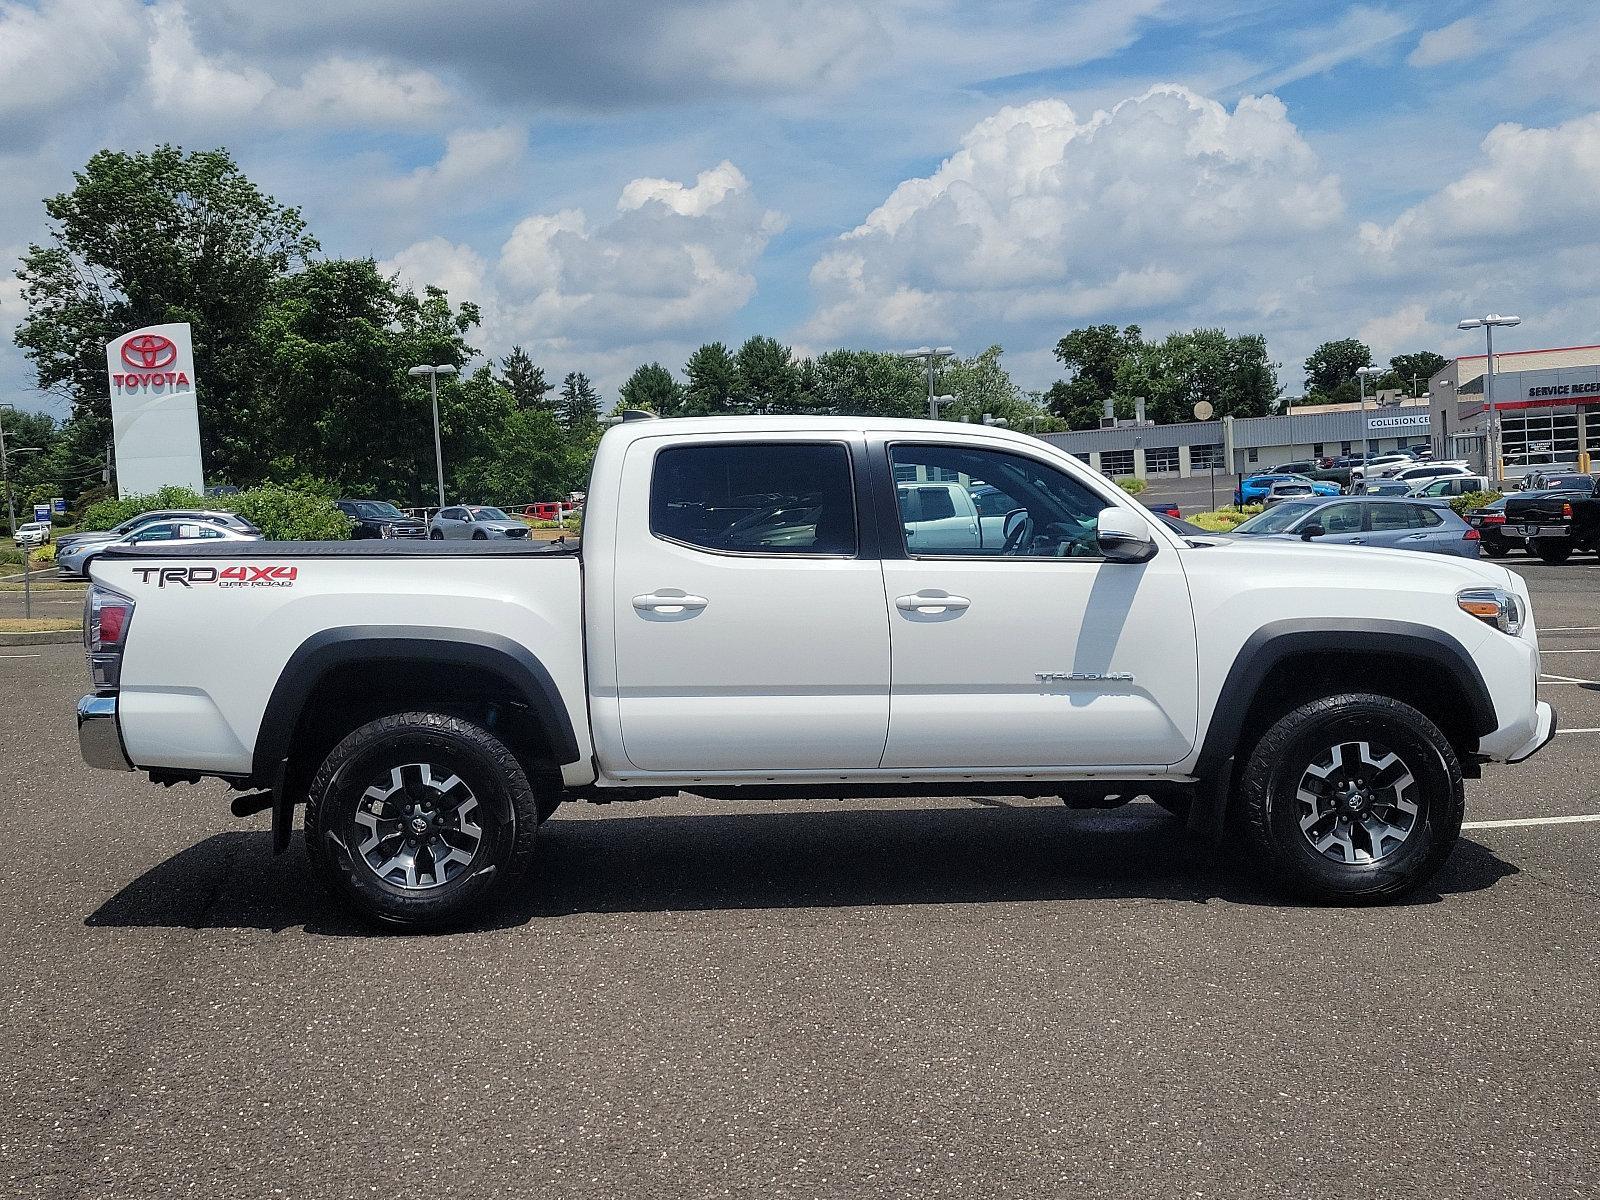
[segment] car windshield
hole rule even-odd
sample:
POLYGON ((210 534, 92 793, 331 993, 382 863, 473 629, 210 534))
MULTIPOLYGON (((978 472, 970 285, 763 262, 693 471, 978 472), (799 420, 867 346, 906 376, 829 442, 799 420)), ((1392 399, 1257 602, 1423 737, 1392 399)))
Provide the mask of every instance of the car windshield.
POLYGON ((1279 533, 1287 531, 1296 521, 1314 511, 1319 505, 1309 502, 1285 502, 1247 520, 1235 527, 1233 533, 1246 535, 1279 533))
POLYGON ((475 507, 470 510, 476 519, 483 520, 509 520, 508 516, 501 509, 490 507, 475 507))
POLYGON ((363 518, 374 519, 384 519, 403 518, 405 514, 392 504, 387 502, 360 502, 355 505, 358 515, 363 518))

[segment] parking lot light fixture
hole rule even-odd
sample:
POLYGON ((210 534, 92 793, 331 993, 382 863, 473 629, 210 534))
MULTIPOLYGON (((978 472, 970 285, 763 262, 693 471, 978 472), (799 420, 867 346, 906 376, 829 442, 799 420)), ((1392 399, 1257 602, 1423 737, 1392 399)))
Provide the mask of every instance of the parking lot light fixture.
POLYGON ((1485 401, 1489 424, 1486 451, 1485 474, 1491 476, 1491 483, 1499 483, 1504 477, 1501 449, 1501 428, 1499 414, 1493 398, 1494 366, 1493 331, 1495 327, 1512 327, 1521 323, 1521 316, 1490 313, 1480 318, 1467 318, 1458 322, 1458 329, 1467 330, 1482 328, 1486 336, 1486 368, 1484 378, 1485 401))
POLYGON ((940 408, 955 398, 947 396, 936 396, 934 390, 936 369, 941 361, 954 355, 954 348, 947 346, 922 346, 915 349, 899 352, 899 357, 923 361, 926 365, 928 392, 928 419, 937 419, 940 408))
POLYGON ((1363 478, 1365 478, 1367 460, 1371 459, 1371 444, 1370 431, 1367 423, 1365 382, 1368 377, 1384 374, 1383 369, 1369 365, 1357 369, 1356 374, 1360 396, 1361 417, 1363 425, 1363 478))
POLYGON ((440 375, 453 376, 458 372, 454 365, 443 364, 441 365, 420 365, 411 367, 408 371, 409 377, 428 377, 433 414, 433 427, 436 457, 437 482, 439 507, 442 508, 446 505, 437 388, 437 379, 440 375))

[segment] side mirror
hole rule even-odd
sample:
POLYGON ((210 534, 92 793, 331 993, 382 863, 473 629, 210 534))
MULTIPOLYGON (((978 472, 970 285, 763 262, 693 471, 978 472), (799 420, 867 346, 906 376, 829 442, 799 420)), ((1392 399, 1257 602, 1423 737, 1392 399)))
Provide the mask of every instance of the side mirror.
POLYGON ((1300 532, 1301 540, 1308 541, 1325 535, 1326 531, 1322 525, 1317 523, 1312 523, 1302 528, 1300 532))
POLYGON ((1126 508, 1114 506, 1102 509, 1098 516, 1097 541, 1100 552, 1108 561, 1134 563, 1149 561, 1157 552, 1157 544, 1152 537, 1148 522, 1126 508))

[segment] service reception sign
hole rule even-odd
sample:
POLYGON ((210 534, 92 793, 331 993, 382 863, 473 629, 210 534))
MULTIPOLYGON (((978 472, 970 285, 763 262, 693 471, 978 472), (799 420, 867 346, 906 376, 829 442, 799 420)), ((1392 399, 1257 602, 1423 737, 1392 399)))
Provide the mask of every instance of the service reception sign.
POLYGON ((164 486, 175 485, 203 491, 204 481, 201 458, 191 330, 186 322, 137 329, 108 342, 106 350, 118 497, 155 491, 164 486))

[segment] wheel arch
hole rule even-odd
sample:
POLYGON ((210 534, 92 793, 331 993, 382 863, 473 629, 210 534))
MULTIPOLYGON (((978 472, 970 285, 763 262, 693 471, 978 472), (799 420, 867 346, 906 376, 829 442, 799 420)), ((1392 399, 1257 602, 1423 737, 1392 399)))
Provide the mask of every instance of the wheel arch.
POLYGON ((1347 619, 1292 619, 1264 625, 1241 647, 1219 691, 1195 771, 1202 778, 1214 778, 1272 722, 1270 718, 1329 691, 1375 691, 1412 704, 1436 722, 1461 752, 1472 753, 1478 740, 1499 726, 1493 702, 1480 670, 1464 646, 1447 632, 1416 623, 1368 618, 1347 619))

